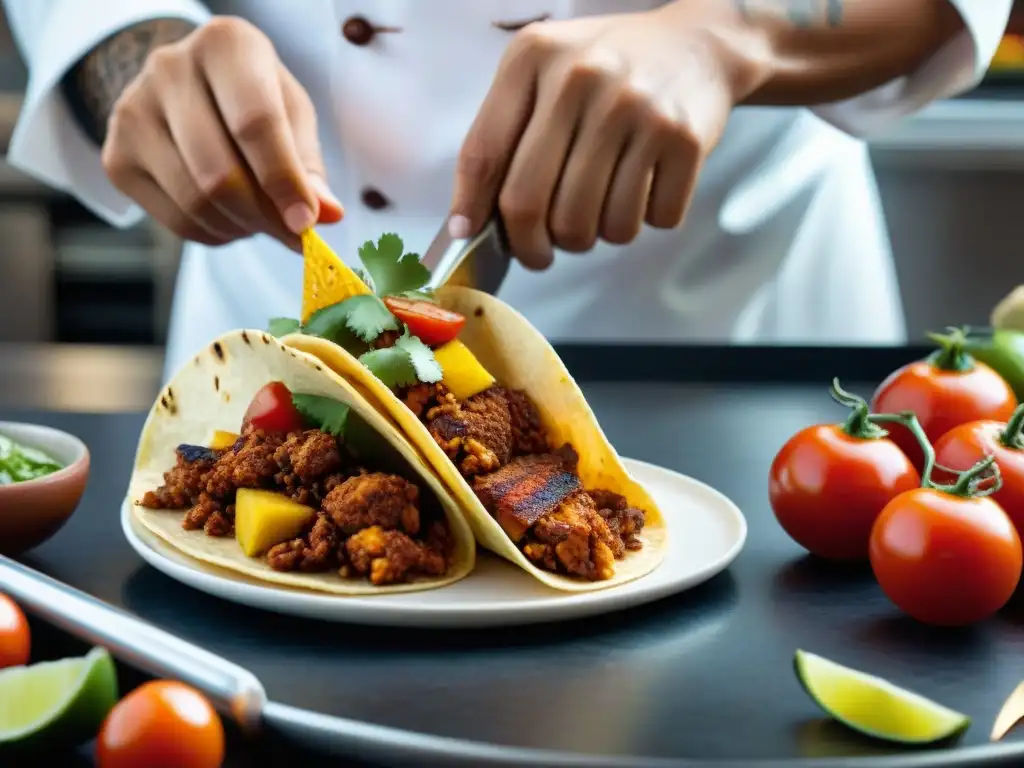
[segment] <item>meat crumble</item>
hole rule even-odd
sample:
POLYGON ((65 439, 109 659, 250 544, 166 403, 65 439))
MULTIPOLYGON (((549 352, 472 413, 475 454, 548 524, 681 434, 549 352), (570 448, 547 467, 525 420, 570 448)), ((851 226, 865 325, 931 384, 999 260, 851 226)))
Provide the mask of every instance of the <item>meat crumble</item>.
POLYGON ((164 474, 164 485, 143 495, 142 505, 150 508, 185 511, 181 526, 187 530, 203 530, 206 535, 220 537, 234 536, 235 495, 240 488, 272 490, 317 510, 317 515, 301 536, 272 547, 266 554, 267 563, 276 571, 324 572, 335 571, 343 578, 367 578, 375 585, 402 583, 418 576, 440 576, 448 571, 453 550, 448 524, 436 500, 422 498, 418 486, 397 475, 373 472, 357 465, 338 438, 317 429, 285 434, 250 429, 227 450, 219 451, 199 446, 181 445, 176 450, 176 465, 164 474))
POLYGON ((604 489, 584 489, 577 472, 578 456, 571 445, 551 446, 536 407, 525 392, 494 386, 461 402, 442 383, 416 385, 398 393, 405 403, 425 425, 431 436, 468 481, 481 502, 526 556, 540 568, 597 581, 613 578, 616 560, 642 548, 641 532, 645 521, 645 511, 630 506, 623 496, 604 489))

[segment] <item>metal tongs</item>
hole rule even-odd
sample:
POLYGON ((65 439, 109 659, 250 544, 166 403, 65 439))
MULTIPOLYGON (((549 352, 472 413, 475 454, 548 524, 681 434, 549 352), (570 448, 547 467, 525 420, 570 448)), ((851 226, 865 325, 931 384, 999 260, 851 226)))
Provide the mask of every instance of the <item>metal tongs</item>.
POLYGON ((503 224, 498 214, 494 214, 475 237, 467 239, 453 239, 449 233, 447 219, 420 262, 432 272, 428 288, 435 290, 446 285, 457 285, 473 288, 493 295, 497 293, 508 271, 511 260, 511 254, 503 224))

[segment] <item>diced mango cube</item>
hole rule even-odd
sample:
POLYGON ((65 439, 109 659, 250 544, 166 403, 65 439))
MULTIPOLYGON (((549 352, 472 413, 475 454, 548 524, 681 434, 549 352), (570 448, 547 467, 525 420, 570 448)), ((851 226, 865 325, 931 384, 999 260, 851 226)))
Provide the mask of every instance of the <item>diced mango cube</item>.
POLYGON ((442 383, 460 400, 465 400, 485 390, 494 385, 495 379, 480 363, 467 346, 457 339, 445 344, 434 350, 434 355, 443 372, 442 383))
POLYGON ((304 324, 313 313, 325 307, 333 305, 352 297, 373 293, 360 277, 343 262, 313 229, 308 229, 301 236, 304 260, 303 291, 301 320, 304 324))
POLYGON ((232 447, 239 437, 238 434, 222 430, 215 430, 209 442, 209 448, 216 450, 226 450, 232 447))
POLYGON ((315 509, 301 504, 281 494, 271 491, 252 489, 239 489, 236 496, 235 509, 235 524, 236 538, 245 554, 250 557, 259 556, 277 544, 296 538, 313 522, 317 513, 315 509))

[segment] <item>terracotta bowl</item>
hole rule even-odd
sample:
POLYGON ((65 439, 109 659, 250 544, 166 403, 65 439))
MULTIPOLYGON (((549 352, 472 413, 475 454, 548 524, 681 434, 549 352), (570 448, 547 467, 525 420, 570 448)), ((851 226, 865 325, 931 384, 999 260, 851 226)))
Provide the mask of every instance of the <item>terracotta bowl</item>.
POLYGON ((45 452, 62 464, 64 468, 41 478, 0 486, 0 554, 15 556, 39 545, 57 533, 76 509, 85 490, 90 468, 90 455, 85 443, 70 434, 45 426, 11 422, 0 422, 0 433, 21 444, 45 452))

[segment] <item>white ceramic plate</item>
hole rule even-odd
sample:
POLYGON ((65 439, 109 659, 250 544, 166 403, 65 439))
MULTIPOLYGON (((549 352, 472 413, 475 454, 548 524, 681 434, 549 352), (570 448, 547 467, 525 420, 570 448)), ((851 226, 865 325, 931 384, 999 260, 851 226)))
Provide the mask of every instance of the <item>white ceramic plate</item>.
POLYGON ((128 498, 122 506, 121 526, 130 544, 146 562, 170 577, 199 590, 224 599, 274 612, 324 620, 383 626, 450 627, 504 626, 561 621, 606 613, 651 602, 698 585, 725 569, 741 551, 747 535, 747 524, 740 510, 725 496, 699 481, 651 464, 627 459, 626 466, 656 499, 669 530, 669 549, 660 567, 646 576, 613 589, 578 594, 566 593, 546 587, 516 567, 483 551, 472 574, 455 584, 434 590, 377 597, 342 597, 301 592, 268 585, 188 558, 134 522, 128 498))

